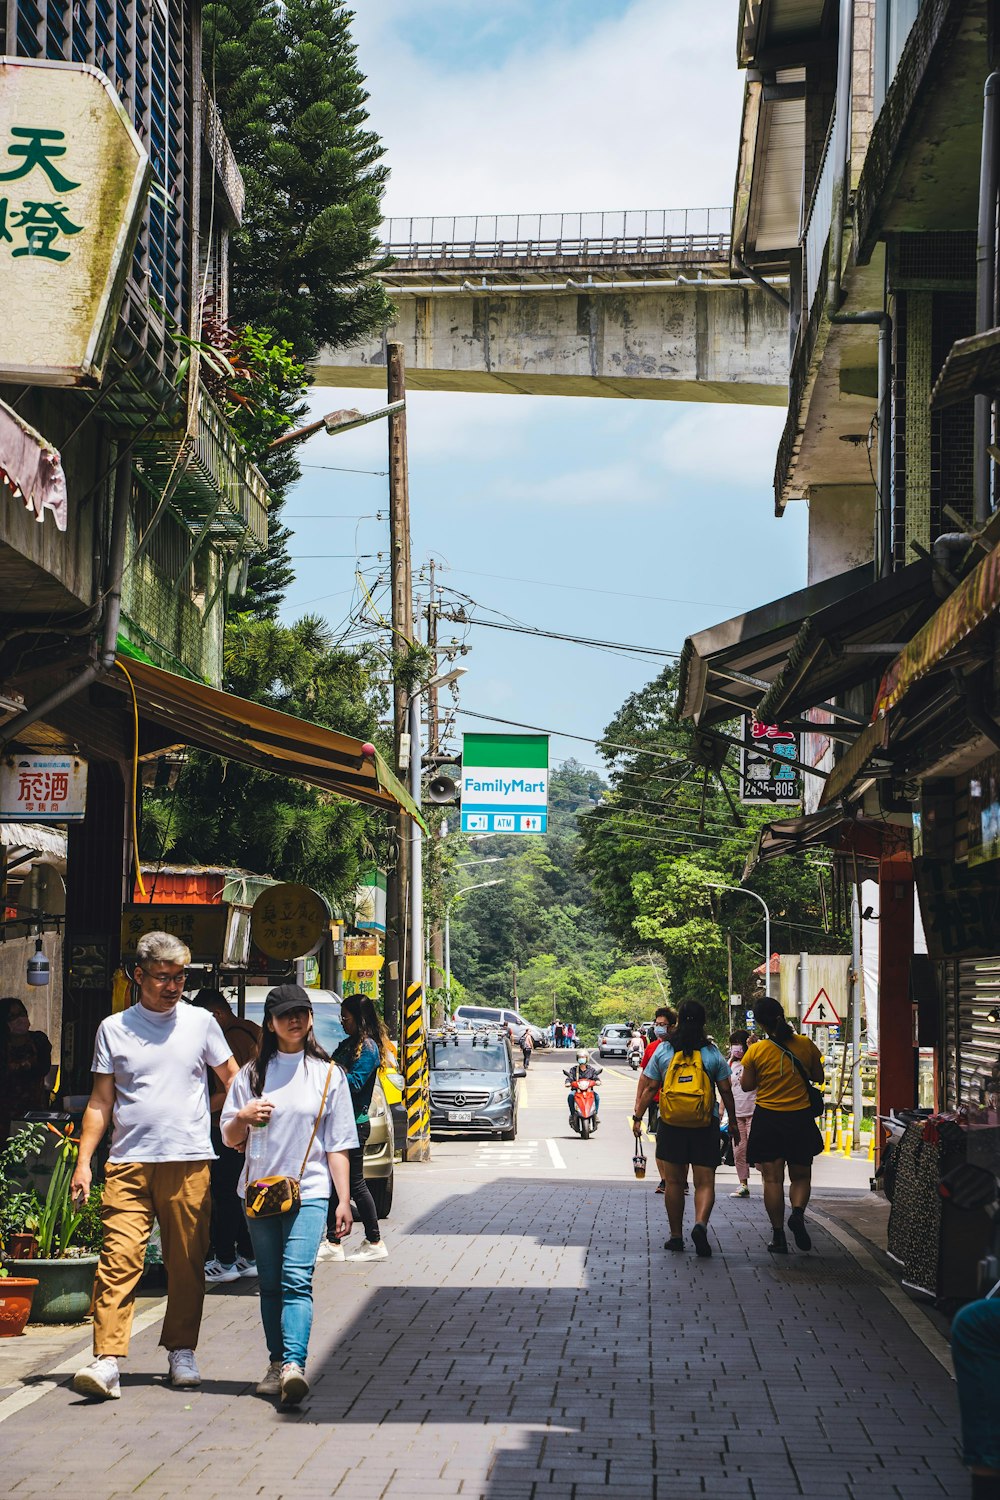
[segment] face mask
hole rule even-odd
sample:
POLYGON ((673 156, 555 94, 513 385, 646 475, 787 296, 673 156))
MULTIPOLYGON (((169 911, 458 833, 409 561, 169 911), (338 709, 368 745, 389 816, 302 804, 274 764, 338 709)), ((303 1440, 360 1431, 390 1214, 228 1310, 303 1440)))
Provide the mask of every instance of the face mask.
POLYGON ((668 1028, 664 1025, 658 1025, 654 1027, 654 1033, 657 1038, 664 1039, 668 1036, 668 1028))

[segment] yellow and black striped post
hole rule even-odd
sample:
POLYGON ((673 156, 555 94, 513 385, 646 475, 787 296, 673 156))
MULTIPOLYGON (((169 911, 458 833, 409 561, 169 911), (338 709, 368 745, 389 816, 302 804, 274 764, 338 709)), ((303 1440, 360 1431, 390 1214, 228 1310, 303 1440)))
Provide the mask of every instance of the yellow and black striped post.
POLYGON ((407 987, 403 1033, 404 1045, 405 1100, 407 1115, 407 1135, 404 1151, 404 1161, 428 1161, 430 1157, 430 1122, 429 1067, 424 1019, 424 1001, 422 983, 416 982, 407 987))

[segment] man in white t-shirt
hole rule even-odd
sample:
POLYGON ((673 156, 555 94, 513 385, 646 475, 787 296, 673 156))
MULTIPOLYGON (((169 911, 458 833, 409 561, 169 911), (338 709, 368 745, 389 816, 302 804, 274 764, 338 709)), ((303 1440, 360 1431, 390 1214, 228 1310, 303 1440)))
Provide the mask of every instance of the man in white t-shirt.
POLYGON ((181 941, 165 932, 146 933, 138 943, 135 973, 140 1003, 101 1022, 95 1042, 92 1091, 83 1119, 79 1156, 71 1187, 74 1198, 83 1201, 91 1190, 91 1157, 112 1123, 112 1137, 103 1198, 103 1244, 95 1283, 93 1362, 76 1373, 73 1384, 78 1393, 105 1399, 120 1397, 118 1359, 127 1355, 137 1287, 154 1218, 158 1222, 168 1283, 167 1305, 159 1343, 167 1348, 170 1384, 185 1390, 201 1384, 195 1358, 205 1290, 204 1268, 210 1225, 210 1164, 215 1155, 211 1142, 206 1071, 211 1067, 227 1090, 238 1068, 220 1028, 210 1012, 180 1003, 190 951, 181 941))

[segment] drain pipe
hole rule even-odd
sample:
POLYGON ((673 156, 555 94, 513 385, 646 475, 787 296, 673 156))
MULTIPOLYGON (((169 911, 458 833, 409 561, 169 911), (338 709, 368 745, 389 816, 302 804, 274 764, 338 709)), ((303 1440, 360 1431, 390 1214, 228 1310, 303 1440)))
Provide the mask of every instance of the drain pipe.
POLYGON ((741 253, 734 249, 732 253, 732 263, 741 274, 749 279, 766 292, 783 307, 785 311, 790 311, 790 298, 786 297, 779 289, 745 262, 741 253))
POLYGON ((890 400, 892 319, 885 311, 867 310, 832 315, 831 322, 839 324, 869 324, 878 326, 878 388, 877 405, 878 427, 878 509, 875 542, 875 579, 887 578, 892 572, 893 515, 892 492, 892 451, 890 418, 890 400))
POLYGON ((854 0, 840 0, 837 77, 833 136, 830 149, 833 153, 833 172, 831 210, 831 224, 828 251, 826 309, 830 318, 838 312, 841 301, 841 270, 845 221, 849 191, 851 102, 852 95, 854 0))
MULTIPOLYGON (((1000 73, 994 71, 987 77, 984 87, 983 120, 976 261, 977 271, 976 333, 984 333, 995 325, 996 218, 1000 168, 997 147, 997 131, 1000 116, 1000 73)), ((977 394, 974 400, 973 520, 976 526, 983 526, 991 515, 991 459, 988 448, 992 440, 993 403, 989 395, 977 394)))
POLYGON ((104 624, 100 647, 96 643, 91 661, 65 683, 0 727, 0 746, 4 746, 32 725, 89 687, 98 677, 111 670, 115 659, 120 616, 128 517, 132 478, 132 462, 126 461, 118 465, 115 479, 114 502, 104 600, 104 624))

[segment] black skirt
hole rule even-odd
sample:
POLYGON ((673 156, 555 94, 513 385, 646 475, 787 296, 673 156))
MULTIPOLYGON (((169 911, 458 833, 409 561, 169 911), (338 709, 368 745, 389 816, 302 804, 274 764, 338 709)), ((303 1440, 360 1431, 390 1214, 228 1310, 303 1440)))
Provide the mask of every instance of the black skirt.
POLYGON ((813 1159, 824 1151, 824 1142, 810 1109, 787 1111, 769 1110, 758 1105, 753 1114, 747 1149, 747 1162, 752 1166, 773 1161, 782 1160, 793 1165, 810 1165, 813 1159))

